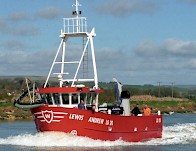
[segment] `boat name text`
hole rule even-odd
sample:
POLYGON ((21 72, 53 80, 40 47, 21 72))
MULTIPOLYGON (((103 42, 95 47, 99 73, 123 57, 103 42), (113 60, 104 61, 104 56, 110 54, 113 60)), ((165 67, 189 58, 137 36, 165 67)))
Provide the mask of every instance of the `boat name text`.
MULTIPOLYGON (((88 122, 91 123, 98 124, 102 124, 103 125, 104 124, 108 126, 113 126, 113 120, 111 120, 95 117, 89 117, 88 122)), ((83 121, 84 119, 84 115, 76 114, 70 114, 69 117, 69 119, 74 120, 83 121)))
POLYGON ((106 120, 101 118, 93 117, 89 117, 88 122, 98 124, 104 124, 109 126, 113 126, 113 120, 106 120))
POLYGON ((70 114, 69 117, 69 119, 76 120, 80 120, 81 122, 84 118, 84 115, 76 114, 70 114))

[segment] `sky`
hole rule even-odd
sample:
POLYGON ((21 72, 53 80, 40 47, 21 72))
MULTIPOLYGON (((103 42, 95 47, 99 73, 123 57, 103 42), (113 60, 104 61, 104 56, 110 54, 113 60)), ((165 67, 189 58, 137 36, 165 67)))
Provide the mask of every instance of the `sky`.
MULTIPOLYGON (((96 35, 94 39, 95 52, 96 58, 99 81, 106 82, 110 82, 115 77, 123 84, 138 84, 136 85, 151 84, 156 85, 159 83, 166 85, 173 83, 176 85, 196 84, 196 0, 78 0, 82 7, 79 7, 83 16, 88 18, 88 27, 95 27, 96 35)), ((63 24, 62 18, 67 17, 71 17, 71 13, 75 8, 71 5, 76 1, 72 0, 0 0, 0 76, 47 76, 52 62, 61 40, 59 37, 63 24)))

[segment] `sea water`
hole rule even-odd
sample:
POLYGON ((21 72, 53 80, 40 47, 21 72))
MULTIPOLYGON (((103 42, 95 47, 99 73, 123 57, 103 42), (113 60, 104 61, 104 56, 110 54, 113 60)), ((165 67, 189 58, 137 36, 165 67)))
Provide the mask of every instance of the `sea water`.
POLYGON ((164 115, 163 119, 164 121, 163 133, 163 137, 159 139, 152 139, 148 141, 135 143, 125 142, 121 140, 111 141, 92 140, 91 138, 75 136, 63 133, 49 132, 41 133, 37 133, 33 122, 0 122, 0 151, 16 151, 20 150, 25 151, 67 151, 71 150, 88 151, 157 151, 155 150, 162 151, 196 151, 196 114, 177 114, 175 113, 171 115, 164 115))

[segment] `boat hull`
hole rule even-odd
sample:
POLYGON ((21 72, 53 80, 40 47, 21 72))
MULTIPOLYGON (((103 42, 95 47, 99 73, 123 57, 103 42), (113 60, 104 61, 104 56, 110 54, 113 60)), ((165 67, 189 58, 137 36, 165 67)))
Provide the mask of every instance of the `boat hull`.
POLYGON ((93 139, 106 140, 114 141, 120 139, 129 142, 136 142, 146 140, 153 138, 162 138, 162 115, 153 114, 149 116, 128 116, 114 115, 98 112, 93 112, 90 110, 80 110, 76 108, 71 108, 48 106, 40 106, 42 107, 32 108, 31 111, 33 115, 36 127, 38 132, 52 131, 70 133, 74 135, 83 136, 89 137, 93 139))

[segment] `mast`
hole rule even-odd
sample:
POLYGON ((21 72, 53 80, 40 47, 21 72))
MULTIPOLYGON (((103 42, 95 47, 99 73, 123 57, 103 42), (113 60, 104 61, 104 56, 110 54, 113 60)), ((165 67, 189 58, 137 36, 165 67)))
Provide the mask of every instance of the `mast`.
POLYGON ((71 5, 75 7, 75 10, 71 14, 75 17, 69 18, 63 18, 63 28, 61 31, 60 38, 62 39, 58 49, 57 51, 50 70, 45 83, 44 88, 47 84, 52 73, 52 71, 55 76, 56 74, 59 81, 59 86, 62 87, 65 83, 69 83, 71 85, 70 86, 74 87, 76 82, 94 82, 94 89, 98 89, 98 80, 96 64, 95 55, 94 50, 93 37, 96 36, 94 27, 89 33, 87 30, 87 18, 85 17, 80 17, 81 13, 83 12, 79 11, 78 7, 81 6, 78 1, 79 0, 75 0, 75 4, 71 5), (68 50, 66 46, 66 43, 69 38, 74 38, 72 37, 77 37, 86 38, 80 59, 76 61, 75 60, 71 61, 67 61, 65 60, 65 56, 68 50), (93 71, 92 69, 93 76, 94 77, 90 78, 79 77, 78 73, 82 63, 85 59, 84 58, 87 52, 88 45, 90 45, 90 50, 92 58, 92 63, 93 71), (66 64, 77 64, 77 68, 73 77, 74 78, 69 79, 66 77, 70 74, 66 71, 66 64), (59 72, 55 73, 53 72, 53 68, 60 65, 60 67, 59 72), (60 62, 57 58, 61 58, 60 62))
POLYGON ((76 32, 80 31, 79 30, 79 13, 81 16, 81 11, 78 11, 78 7, 81 6, 78 1, 79 0, 76 0, 75 4, 71 5, 74 6, 75 6, 75 11, 72 12, 72 14, 76 16, 76 32))

